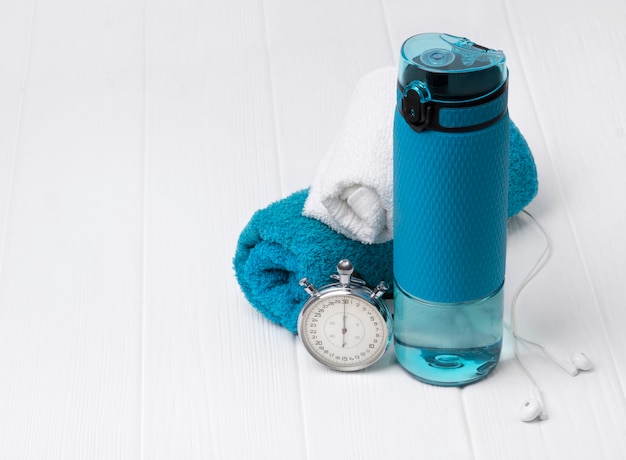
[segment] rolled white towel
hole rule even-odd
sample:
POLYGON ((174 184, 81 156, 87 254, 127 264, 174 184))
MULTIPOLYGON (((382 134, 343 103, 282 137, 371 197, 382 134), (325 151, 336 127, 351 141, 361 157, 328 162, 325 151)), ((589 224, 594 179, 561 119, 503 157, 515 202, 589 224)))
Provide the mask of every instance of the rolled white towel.
POLYGON ((303 211, 303 215, 320 220, 338 232, 352 239, 365 243, 380 243, 393 239, 393 123, 396 100, 396 86, 397 68, 385 67, 369 73, 360 79, 355 88, 348 109, 337 134, 316 171, 303 211))

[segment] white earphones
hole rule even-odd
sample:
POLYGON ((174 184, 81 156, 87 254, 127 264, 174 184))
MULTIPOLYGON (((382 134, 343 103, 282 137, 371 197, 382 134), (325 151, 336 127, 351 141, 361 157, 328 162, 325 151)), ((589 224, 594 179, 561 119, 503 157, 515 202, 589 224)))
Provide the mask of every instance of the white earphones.
POLYGON ((512 301, 511 312, 511 322, 510 329, 513 336, 514 356, 516 361, 531 383, 533 391, 533 397, 525 401, 520 408, 519 418, 526 423, 537 419, 542 420, 546 420, 548 416, 540 390, 536 382, 530 373, 525 367, 521 361, 518 348, 518 341, 537 348, 546 356, 566 372, 572 376, 578 375, 579 371, 588 371, 593 367, 590 359, 583 352, 574 352, 571 356, 570 362, 566 362, 556 357, 544 347, 538 343, 526 339, 517 334, 516 327, 516 308, 518 298, 521 292, 526 286, 543 267, 548 260, 551 250, 551 244, 548 235, 536 219, 524 209, 522 212, 531 218, 543 234, 546 241, 546 246, 542 254, 526 277, 522 282, 515 293, 512 301))
MULTIPOLYGON (((548 419, 547 411, 539 387, 534 379, 520 361, 516 354, 516 360, 531 382, 532 383, 533 397, 525 401, 520 408, 519 415, 521 421, 528 422, 533 421, 537 419, 542 420, 548 419)), ((515 338, 524 342, 539 346, 544 354, 565 371, 572 376, 578 375, 579 371, 587 371, 592 369, 592 364, 590 359, 582 352, 574 352, 571 356, 571 362, 568 363, 558 359, 539 344, 533 343, 518 336, 515 338)))

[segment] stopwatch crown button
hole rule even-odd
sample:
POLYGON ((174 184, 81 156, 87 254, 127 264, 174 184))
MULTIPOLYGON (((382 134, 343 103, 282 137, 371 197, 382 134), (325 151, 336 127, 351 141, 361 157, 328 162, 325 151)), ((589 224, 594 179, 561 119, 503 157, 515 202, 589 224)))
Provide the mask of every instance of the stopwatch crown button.
POLYGON ((349 259, 343 259, 339 261, 337 267, 337 271, 339 275, 339 281, 341 285, 345 286, 350 285, 351 277, 355 269, 349 259))

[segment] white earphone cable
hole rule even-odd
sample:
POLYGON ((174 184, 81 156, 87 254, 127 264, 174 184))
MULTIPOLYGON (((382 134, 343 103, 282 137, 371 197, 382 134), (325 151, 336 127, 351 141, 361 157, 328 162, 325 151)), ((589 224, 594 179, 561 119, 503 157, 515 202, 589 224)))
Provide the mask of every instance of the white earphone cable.
POLYGON ((527 275, 516 290, 511 303, 511 321, 509 326, 505 321, 505 326, 509 329, 513 337, 514 359, 518 365, 538 392, 541 393, 539 389, 538 385, 532 375, 524 365, 520 359, 518 342, 522 342, 536 347, 545 353, 544 347, 537 343, 524 338, 518 335, 517 330, 517 317, 516 313, 518 301, 520 294, 538 273, 543 269, 550 257, 552 248, 550 239, 546 231, 536 219, 526 210, 521 211, 530 218, 541 232, 545 240, 546 244, 543 252, 527 275))

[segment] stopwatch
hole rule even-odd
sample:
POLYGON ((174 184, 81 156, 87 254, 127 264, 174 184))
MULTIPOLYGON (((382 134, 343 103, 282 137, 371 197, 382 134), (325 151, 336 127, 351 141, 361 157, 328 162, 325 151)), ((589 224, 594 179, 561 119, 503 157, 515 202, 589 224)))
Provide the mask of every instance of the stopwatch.
POLYGON ((337 264, 337 273, 330 276, 337 282, 318 289, 305 278, 301 279, 300 284, 310 296, 300 312, 298 320, 298 334, 306 349, 316 360, 332 369, 340 371, 354 371, 363 369, 373 364, 383 356, 391 340, 392 332, 392 317, 387 306, 381 298, 388 286, 382 281, 375 289, 370 289, 363 280, 353 275, 355 269, 349 260, 344 259, 337 264))

